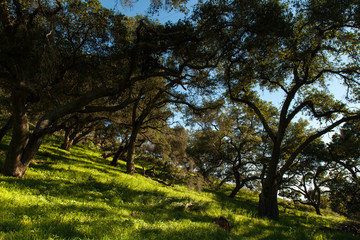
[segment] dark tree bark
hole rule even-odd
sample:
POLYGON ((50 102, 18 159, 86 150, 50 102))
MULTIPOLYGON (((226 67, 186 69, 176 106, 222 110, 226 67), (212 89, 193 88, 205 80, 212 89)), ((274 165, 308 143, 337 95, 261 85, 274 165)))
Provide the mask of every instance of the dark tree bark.
POLYGON ((317 214, 318 215, 322 216, 320 215, 322 215, 321 212, 320 207, 316 205, 317 206, 312 206, 314 207, 317 214))
POLYGON ((262 217, 268 217, 269 219, 278 220, 279 218, 279 213, 277 197, 281 181, 281 177, 280 173, 276 171, 279 153, 281 151, 276 151, 274 152, 268 168, 267 169, 265 178, 262 185, 262 190, 259 196, 258 214, 262 217))
POLYGON ((4 167, 4 174, 8 176, 22 177, 29 163, 21 161, 22 154, 28 142, 29 131, 29 127, 28 122, 25 103, 27 95, 25 91, 19 89, 14 91, 11 97, 13 122, 12 137, 9 147, 4 167))
POLYGON ((224 183, 226 183, 230 178, 230 176, 228 176, 224 178, 218 185, 215 189, 216 191, 219 190, 220 190, 220 189, 224 183))
MULTIPOLYGON (((136 30, 136 38, 129 49, 126 70, 115 78, 120 79, 108 88, 96 88, 63 105, 45 113, 39 121, 33 133, 29 134, 28 126, 25 108, 25 99, 31 95, 17 93, 12 98, 11 111, 14 118, 13 134, 5 164, 4 174, 11 176, 22 177, 41 144, 43 138, 60 119, 76 112, 84 113, 106 111, 114 112, 125 107, 131 100, 117 106, 88 106, 95 100, 110 96, 120 96, 122 92, 137 82, 156 77, 162 77, 171 76, 171 78, 180 77, 187 63, 183 63, 181 67, 169 68, 161 65, 158 59, 154 55, 160 56, 174 47, 180 45, 179 41, 169 41, 169 36, 178 36, 184 37, 184 32, 178 30, 170 35, 158 34, 163 44, 158 45, 158 39, 142 34, 143 31, 149 31, 146 25, 142 20, 136 30), (146 64, 152 67, 142 73, 133 74, 139 70, 139 64, 144 64, 137 61, 141 57, 146 58, 146 64)), ((58 2, 50 11, 42 11, 42 4, 37 7, 24 4, 15 4, 14 9, 10 10, 2 6, 1 10, 4 10, 5 42, 9 42, 13 49, 8 60, 10 77, 6 77, 7 85, 11 86, 10 92, 14 91, 12 86, 34 86, 39 93, 41 90, 36 81, 30 81, 36 78, 37 74, 31 74, 32 68, 38 70, 36 60, 42 60, 43 52, 36 57, 35 64, 31 64, 34 49, 42 49, 46 40, 43 33, 37 35, 41 28, 34 21, 39 14, 45 20, 57 14, 63 6, 58 2), (7 12, 10 17, 5 17, 7 12), (44 42, 38 42, 42 38, 44 42)), ((94 40, 86 33, 89 37, 82 38, 79 45, 71 47, 75 49, 70 59, 64 58, 65 62, 73 62, 77 58, 88 56, 86 52, 82 55, 83 47, 94 40)), ((53 86, 64 78, 62 73, 52 82, 53 86)), ((178 81, 172 81, 172 86, 177 85, 178 81)), ((50 20, 44 22, 44 26, 50 24, 50 20)), ((55 71, 63 72, 62 66, 55 71)), ((74 32, 74 40, 78 35, 74 32)), ((133 151, 129 156, 134 156, 133 151)), ((72 65, 65 68, 70 69, 72 65)), ((185 34, 188 38, 192 37, 185 34)))
POLYGON ((75 123, 72 124, 70 121, 71 126, 65 127, 65 135, 63 144, 59 147, 65 150, 69 151, 71 147, 79 142, 86 136, 90 133, 99 122, 99 120, 103 120, 107 118, 101 117, 93 118, 89 116, 83 119, 79 119, 79 117, 74 115, 75 123))
POLYGON ((13 126, 13 134, 7 155, 3 172, 6 176, 23 177, 27 168, 37 152, 45 135, 55 130, 50 126, 62 117, 85 108, 86 105, 95 99, 115 94, 119 90, 115 89, 97 89, 89 92, 78 99, 46 113, 38 122, 32 134, 29 134, 28 121, 26 114, 25 100, 26 96, 23 90, 14 91, 12 98, 12 115, 14 119, 13 126))
POLYGON ((135 153, 136 141, 138 133, 140 129, 140 124, 136 123, 133 127, 129 142, 127 152, 127 163, 126 165, 128 174, 132 175, 136 172, 135 165, 135 153))
POLYGON ((236 186, 235 187, 229 196, 229 198, 234 198, 240 189, 244 186, 244 182, 241 182, 241 176, 239 172, 239 170, 241 166, 241 164, 239 164, 234 166, 233 167, 233 174, 235 178, 235 182, 236 186))
POLYGON ((68 151, 69 151, 73 143, 74 139, 72 137, 71 139, 72 132, 71 134, 71 129, 67 128, 65 131, 64 141, 60 147, 60 148, 65 150, 68 151))
POLYGON ((86 136, 92 132, 94 128, 92 127, 89 128, 85 131, 83 131, 75 136, 74 140, 73 141, 73 145, 75 145, 83 140, 86 136))
POLYGON ((117 149, 119 150, 115 153, 113 158, 110 164, 112 166, 117 166, 118 162, 118 158, 119 159, 123 158, 128 147, 127 145, 122 145, 117 149))
POLYGON ((260 177, 258 176, 252 176, 245 178, 241 180, 240 175, 239 173, 238 176, 235 176, 235 181, 236 185, 235 187, 229 196, 229 198, 234 198, 241 188, 243 188, 247 182, 258 179, 260 179, 260 177))
POLYGON ((236 175, 235 178, 236 185, 235 187, 229 196, 229 198, 235 198, 236 195, 239 191, 244 185, 244 183, 241 183, 240 178, 240 173, 238 178, 236 175))
POLYGON ((64 142, 61 146, 60 148, 66 150, 66 151, 70 151, 71 146, 72 147, 74 140, 75 139, 71 139, 68 137, 66 138, 65 138, 64 142))
POLYGON ((13 118, 11 115, 10 117, 7 121, 5 125, 0 129, 0 142, 1 142, 3 138, 11 129, 13 125, 13 118))
POLYGON ((259 201, 258 212, 259 216, 263 217, 267 217, 270 219, 278 220, 279 218, 279 212, 277 199, 279 186, 277 182, 278 181, 268 180, 270 179, 265 179, 262 191, 259 196, 259 201))

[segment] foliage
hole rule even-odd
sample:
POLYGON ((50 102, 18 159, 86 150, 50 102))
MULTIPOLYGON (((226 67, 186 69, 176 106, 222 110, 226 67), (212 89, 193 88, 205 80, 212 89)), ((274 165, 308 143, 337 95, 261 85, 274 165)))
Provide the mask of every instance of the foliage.
POLYGON ((335 163, 332 162, 329 152, 328 152, 325 144, 321 140, 316 140, 307 146, 298 158, 298 160, 291 167, 286 177, 284 177, 284 181, 280 195, 293 199, 294 202, 298 202, 307 205, 312 206, 320 216, 321 212, 320 208, 327 208, 329 190, 328 185, 332 182, 337 179, 339 172, 335 163))
POLYGON ((330 191, 330 195, 331 207, 333 211, 343 214, 351 218, 358 219, 360 218, 360 213, 359 209, 360 205, 360 197, 359 199, 360 185, 359 180, 351 181, 342 176, 329 183, 330 191))
MULTIPOLYGON (((166 103, 172 99, 177 99, 176 90, 170 90, 193 82, 188 69, 201 54, 190 56, 190 49, 196 49, 190 40, 197 39, 193 29, 186 21, 175 24, 160 25, 145 19, 136 18, 129 21, 122 15, 101 7, 99 1, 73 1, 6 1, 1 4, 1 29, 0 36, 1 46, 0 69, 2 89, 10 92, 7 101, 14 119, 12 141, 10 145, 4 170, 6 174, 19 177, 23 176, 31 160, 41 144, 44 135, 65 128, 68 121, 73 118, 75 113, 80 114, 118 111, 132 104, 135 118, 130 125, 133 125, 128 154, 129 162, 132 162, 133 144, 137 136, 138 129, 144 122, 149 122, 151 110, 163 108, 165 114, 166 103), (35 127, 33 133, 28 132, 30 120, 34 122, 35 127), (144 109, 138 115, 136 106, 144 109), (187 74, 183 74, 186 68, 187 74)), ((128 172, 132 173, 134 167, 130 166, 128 172)))
MULTIPOLYGON (((211 50, 220 45, 220 66, 217 72, 212 75, 215 82, 220 78, 227 92, 227 96, 232 102, 246 106, 252 109, 257 117, 271 142, 271 157, 267 160, 268 165, 262 187, 262 191, 259 206, 259 214, 271 218, 276 219, 280 216, 277 208, 277 195, 282 179, 301 152, 309 144, 316 139, 347 121, 360 119, 360 115, 346 107, 347 102, 335 99, 329 91, 327 84, 335 78, 354 91, 359 85, 358 79, 360 70, 358 45, 355 40, 359 34, 359 27, 353 13, 359 10, 358 2, 345 1, 341 8, 342 14, 335 17, 339 10, 329 6, 333 1, 297 1, 293 2, 277 1, 248 1, 212 1, 206 2, 197 8, 193 17, 207 36, 206 42, 211 50), (278 94, 283 99, 278 107, 278 112, 274 123, 269 121, 266 117, 266 113, 259 89, 278 94), (300 139, 291 148, 287 147, 290 134, 296 124, 301 125, 300 116, 306 116, 312 120, 322 122, 322 127, 312 131, 308 131, 303 135, 297 133, 294 137, 300 139)), ((357 95, 350 91, 347 99, 357 99, 357 95)))
POLYGON ((360 130, 359 126, 359 122, 352 122, 347 123, 340 129, 340 133, 333 135, 332 141, 329 145, 329 149, 333 162, 336 163, 340 171, 337 178, 329 183, 331 205, 333 210, 354 218, 359 218, 360 216, 359 208, 360 204, 359 194, 360 188, 359 175, 360 171, 359 166, 360 162, 359 147, 359 134, 360 130))
POLYGON ((221 180, 219 187, 226 182, 235 182, 236 186, 234 190, 231 194, 231 198, 235 196, 238 190, 245 186, 252 189, 255 184, 255 180, 260 180, 264 166, 262 165, 264 157, 267 154, 265 144, 262 144, 263 136, 261 131, 260 124, 254 116, 253 111, 247 108, 242 108, 238 106, 232 106, 229 108, 223 107, 201 115, 195 113, 190 121, 201 127, 192 133, 187 151, 189 156, 195 163, 195 169, 208 181, 212 181, 211 176, 221 180))

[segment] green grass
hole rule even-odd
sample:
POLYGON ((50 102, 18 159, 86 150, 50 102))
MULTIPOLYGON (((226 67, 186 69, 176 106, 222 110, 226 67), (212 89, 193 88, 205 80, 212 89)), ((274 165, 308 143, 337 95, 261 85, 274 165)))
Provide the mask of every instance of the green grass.
MULTIPOLYGON (((35 160, 44 162, 32 163, 23 179, 18 179, 0 176, 0 239, 160 239, 251 239, 255 240, 272 239, 327 240, 334 239, 359 239, 349 234, 334 230, 320 231, 321 226, 331 227, 333 223, 346 220, 334 215, 320 217, 311 212, 306 212, 293 209, 285 211, 281 206, 281 221, 273 221, 256 216, 257 195, 249 191, 241 191, 233 201, 225 196, 232 190, 228 187, 219 192, 205 190, 201 193, 188 190, 186 186, 169 187, 137 174, 131 176, 126 174, 124 162, 117 167, 109 167, 109 160, 101 159, 99 153, 83 146, 74 146, 69 152, 59 149, 60 140, 51 136, 42 146, 35 160), (231 232, 220 229, 213 222, 213 218, 225 215, 231 225, 231 232), (186 203, 193 203, 194 210, 185 210, 186 203)), ((7 139, 0 146, 0 150, 6 148, 7 139)), ((5 156, 0 154, 0 161, 3 162, 5 156)))

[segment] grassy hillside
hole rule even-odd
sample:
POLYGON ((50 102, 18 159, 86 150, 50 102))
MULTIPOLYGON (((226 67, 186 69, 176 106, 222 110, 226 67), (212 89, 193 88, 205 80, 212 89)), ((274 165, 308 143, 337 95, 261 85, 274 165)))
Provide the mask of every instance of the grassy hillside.
MULTIPOLYGON (((257 195, 244 191, 239 193, 237 199, 231 200, 226 197, 231 189, 225 189, 220 192, 205 190, 201 193, 190 191, 184 186, 169 187, 137 174, 130 176, 125 173, 125 166, 111 167, 108 160, 100 158, 100 154, 84 146, 74 146, 69 153, 59 149, 60 141, 53 138, 47 140, 28 170, 24 179, 17 179, 0 176, 0 239, 162 239, 251 239, 255 240, 266 239, 322 239, 360 239, 356 236, 332 229, 335 223, 347 220, 331 215, 320 217, 310 212, 303 212, 295 209, 285 210, 281 207, 281 220, 277 222, 256 217, 257 195), (218 228, 212 219, 223 215, 230 221, 231 232, 218 228), (190 209, 185 208, 187 202, 195 205, 190 209)), ((4 151, 6 144, 2 143, 0 150, 4 151)), ((4 153, 0 157, 4 161, 4 153)))

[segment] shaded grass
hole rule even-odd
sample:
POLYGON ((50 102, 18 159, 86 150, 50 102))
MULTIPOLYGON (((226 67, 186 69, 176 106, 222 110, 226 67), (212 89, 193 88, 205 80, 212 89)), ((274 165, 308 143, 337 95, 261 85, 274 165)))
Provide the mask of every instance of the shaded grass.
MULTIPOLYGON (((256 216, 257 195, 248 191, 243 191, 234 199, 228 199, 226 194, 232 189, 226 188, 220 192, 206 190, 201 193, 190 191, 184 186, 168 187, 137 174, 133 176, 125 174, 125 166, 123 162, 117 167, 108 166, 109 160, 102 159, 97 152, 82 146, 74 146, 69 153, 58 148, 61 142, 58 138, 51 137, 45 142, 35 160, 40 162, 32 163, 23 179, 17 179, 0 176, 0 239, 167 239, 283 239, 357 239, 350 234, 334 231, 320 231, 321 226, 331 227, 332 222, 346 220, 333 216, 319 217, 312 213, 295 210, 282 215, 278 222, 260 218, 256 216), (231 224, 231 233, 220 229, 212 222, 214 217, 225 216, 231 224), (186 203, 191 203, 195 206, 190 210, 185 208, 186 203)), ((5 148, 6 144, 0 147, 5 148)))

